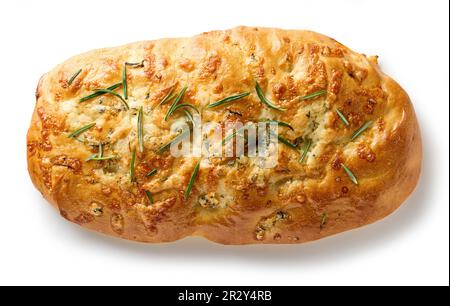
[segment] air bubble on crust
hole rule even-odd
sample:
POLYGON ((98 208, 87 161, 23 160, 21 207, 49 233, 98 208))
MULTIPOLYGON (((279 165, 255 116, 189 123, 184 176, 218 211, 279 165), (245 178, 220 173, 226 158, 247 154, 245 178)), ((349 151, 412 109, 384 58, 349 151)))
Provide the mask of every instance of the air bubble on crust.
POLYGON ((103 206, 100 204, 96 202, 92 202, 90 206, 90 210, 91 214, 95 216, 95 217, 99 217, 103 215, 103 206))
POLYGON ((122 215, 121 214, 113 213, 111 216, 110 222, 111 228, 114 232, 120 235, 123 234, 124 230, 124 219, 122 215))
POLYGON ((266 232, 270 231, 276 226, 278 222, 285 220, 288 218, 288 214, 286 212, 279 210, 273 214, 268 217, 262 218, 261 220, 256 227, 255 232, 255 236, 256 240, 261 241, 265 239, 266 233, 266 232))

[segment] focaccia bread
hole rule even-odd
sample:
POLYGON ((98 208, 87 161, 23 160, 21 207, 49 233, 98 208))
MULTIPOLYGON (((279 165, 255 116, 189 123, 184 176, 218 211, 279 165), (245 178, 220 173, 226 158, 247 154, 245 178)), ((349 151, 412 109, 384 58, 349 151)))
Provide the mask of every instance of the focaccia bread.
POLYGON ((63 217, 82 226, 105 234, 142 242, 168 242, 194 234, 224 244, 275 243, 299 243, 317 239, 371 223, 393 213, 414 189, 420 174, 422 153, 420 132, 413 108, 405 91, 394 81, 379 70, 376 58, 354 52, 331 38, 308 31, 239 27, 230 30, 208 32, 194 37, 139 42, 119 47, 96 50, 71 58, 43 76, 38 84, 35 109, 27 137, 27 152, 29 173, 35 186, 63 217), (187 120, 197 108, 203 123, 257 122, 268 118, 290 124, 279 126, 280 140, 276 167, 260 168, 253 157, 176 157, 162 147, 177 137, 178 130, 173 128, 173 123, 187 120), (238 99, 213 107, 207 105, 241 93, 249 93, 238 99), (193 105, 171 111, 176 103, 193 105), (255 90, 256 83, 260 89, 260 96, 255 90))

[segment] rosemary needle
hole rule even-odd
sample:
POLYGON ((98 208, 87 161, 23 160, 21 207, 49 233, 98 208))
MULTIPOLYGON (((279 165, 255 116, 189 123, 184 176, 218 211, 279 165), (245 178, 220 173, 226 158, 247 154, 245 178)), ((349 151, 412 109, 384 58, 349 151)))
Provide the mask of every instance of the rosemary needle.
POLYGON ((126 101, 128 98, 128 94, 127 77, 127 66, 125 63, 123 67, 122 77, 123 89, 123 94, 126 101))
POLYGON ((250 92, 244 92, 239 94, 227 97, 218 101, 208 105, 207 108, 211 108, 219 106, 223 104, 235 101, 241 99, 250 95, 250 92))
POLYGON ((338 109, 336 109, 336 112, 340 118, 343 123, 347 126, 349 126, 349 123, 347 119, 343 113, 338 109))
POLYGON ((297 151, 298 151, 298 147, 294 144, 282 137, 283 136, 277 135, 278 140, 282 143, 291 148, 297 151))
POLYGON ((175 107, 173 111, 174 112, 179 109, 184 108, 189 108, 193 109, 196 113, 200 114, 199 110, 193 105, 192 104, 182 103, 184 104, 180 104, 175 107))
POLYGON ((157 106, 163 105, 164 104, 174 98, 175 96, 173 93, 172 95, 174 87, 172 87, 164 98, 159 102, 157 106))
POLYGON ((147 190, 145 190, 145 194, 148 200, 152 205, 154 202, 151 192, 147 190))
POLYGON ((321 89, 323 90, 320 90, 316 92, 314 92, 310 94, 306 95, 302 97, 300 97, 300 100, 306 100, 310 99, 323 95, 327 93, 327 90, 321 89))
POLYGON ((69 138, 74 138, 84 132, 96 125, 96 123, 91 123, 89 124, 84 126, 74 131, 67 136, 69 138))
MULTIPOLYGON (((83 102, 94 98, 102 95, 106 93, 96 91, 98 92, 96 92, 91 94, 80 99, 79 102, 83 102)), ((116 89, 122 85, 122 82, 118 83, 117 83, 107 88, 106 89, 111 91, 116 89)))
POLYGON ((367 129, 368 129, 373 122, 372 121, 368 121, 364 123, 358 130, 354 132, 351 138, 352 142, 353 141, 367 129))
POLYGON ((153 169, 148 173, 145 175, 148 177, 155 175, 157 173, 157 169, 153 169))
POLYGON ((222 145, 223 145, 228 141, 234 138, 237 134, 242 132, 242 130, 246 127, 244 126, 240 128, 231 134, 225 137, 222 141, 222 145))
POLYGON ((198 171, 200 167, 200 161, 198 161, 195 167, 191 176, 187 187, 184 194, 184 199, 187 200, 190 194, 192 188, 194 184, 198 171))
POLYGON ((125 62, 125 65, 135 67, 144 67, 144 62, 145 60, 140 61, 142 62, 125 62))
POLYGON ((173 103, 166 114, 164 118, 165 121, 167 121, 167 120, 171 114, 175 111, 175 109, 178 104, 183 97, 188 87, 189 86, 185 86, 178 95, 173 103))
POLYGON ((118 157, 116 156, 99 157, 97 156, 99 155, 95 154, 91 156, 85 161, 95 160, 93 161, 99 161, 115 159, 118 157))
POLYGON ((75 73, 74 73, 70 79, 69 79, 67 83, 69 87, 70 85, 71 87, 71 85, 76 78, 82 71, 82 69, 80 69, 75 73))
POLYGON ((134 182, 135 180, 135 165, 136 153, 136 149, 134 149, 132 153, 132 155, 130 165, 130 182, 134 182))
POLYGON ((195 126, 195 122, 192 114, 189 110, 185 109, 184 108, 184 112, 189 121, 191 122, 193 126, 195 126))
POLYGON ((281 126, 286 127, 292 130, 293 132, 294 130, 294 129, 291 125, 287 123, 282 121, 274 120, 266 119, 268 120, 264 120, 261 122, 271 123, 275 123, 281 126))
POLYGON ((266 98, 258 82, 256 82, 255 87, 255 89, 259 98, 262 103, 273 109, 280 111, 285 111, 285 109, 275 105, 271 101, 266 98))
POLYGON ((139 109, 137 121, 138 139, 140 153, 144 151, 143 136, 143 109, 142 105, 139 109))
POLYGON ((120 99, 125 106, 127 110, 129 109, 129 105, 128 104, 122 96, 115 92, 111 90, 107 89, 97 89, 93 92, 104 94, 110 94, 120 99))
POLYGON ((356 185, 358 185, 358 181, 356 177, 352 172, 345 164, 341 163, 340 164, 353 183, 356 185))
POLYGON ((127 100, 128 98, 128 93, 127 74, 127 66, 139 67, 143 67, 144 65, 144 59, 143 61, 136 63, 125 62, 123 69, 122 75, 123 91, 124 99, 127 100))
POLYGON ((307 154, 311 146, 312 142, 313 141, 309 138, 305 140, 307 141, 306 142, 304 146, 302 155, 300 161, 300 163, 303 163, 306 159, 307 154))
POLYGON ((101 158, 103 157, 103 149, 102 144, 103 143, 99 142, 99 146, 98 157, 101 158))
POLYGON ((190 131, 188 130, 185 131, 178 135, 172 140, 158 149, 156 153, 160 154, 164 152, 170 148, 170 146, 178 143, 185 138, 190 135, 190 131))

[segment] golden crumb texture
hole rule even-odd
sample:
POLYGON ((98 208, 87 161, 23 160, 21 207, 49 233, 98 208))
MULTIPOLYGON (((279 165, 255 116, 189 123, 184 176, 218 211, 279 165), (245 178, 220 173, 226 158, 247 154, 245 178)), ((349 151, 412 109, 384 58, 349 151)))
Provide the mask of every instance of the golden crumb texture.
POLYGON ((35 186, 64 218, 81 226, 104 234, 141 242, 169 242, 189 236, 200 236, 220 244, 282 244, 307 242, 372 223, 395 211, 414 190, 420 175, 422 155, 421 135, 414 110, 407 93, 393 80, 379 70, 377 59, 353 51, 329 37, 309 31, 251 27, 237 27, 229 30, 208 32, 192 37, 138 42, 118 47, 95 50, 73 57, 42 76, 36 91, 36 104, 27 136, 27 157, 29 174, 35 186), (260 168, 254 157, 174 157, 169 151, 158 150, 177 136, 176 123, 188 120, 181 107, 165 120, 165 116, 175 99, 159 105, 170 93, 177 95, 186 86, 181 103, 192 105, 199 110, 203 122, 215 122, 223 126, 231 122, 254 122, 271 119, 288 123, 292 128, 280 125, 279 133, 284 139, 298 146, 298 150, 280 142, 276 164, 274 168, 260 168), (209 109, 209 104, 243 92, 249 92, 249 96, 209 109), (273 109, 262 103, 255 90, 256 81, 268 100, 284 110, 273 109), (80 102, 85 97, 115 84, 110 91, 80 102), (192 176, 196 163, 200 163, 197 175, 192 176), (124 74, 126 81, 126 96, 124 89, 124 74), (186 194, 189 184, 193 188, 186 194), (356 131, 361 132, 352 140, 356 131))

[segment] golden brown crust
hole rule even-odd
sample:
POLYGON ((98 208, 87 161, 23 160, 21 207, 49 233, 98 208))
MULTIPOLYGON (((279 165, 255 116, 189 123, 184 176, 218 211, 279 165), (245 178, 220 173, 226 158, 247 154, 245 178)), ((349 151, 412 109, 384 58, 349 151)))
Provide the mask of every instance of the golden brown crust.
POLYGON ((167 242, 195 234, 223 244, 273 243, 296 243, 310 241, 374 222, 393 212, 414 189, 420 174, 422 154, 420 132, 413 108, 407 95, 397 83, 379 71, 376 60, 354 52, 326 36, 307 31, 239 27, 231 30, 209 32, 190 38, 139 42, 121 47, 91 51, 70 59, 42 77, 36 92, 36 105, 27 138, 28 169, 34 185, 60 212, 63 217, 84 227, 106 234, 143 242, 167 242), (282 129, 281 134, 291 141, 301 136, 312 138, 313 144, 305 162, 300 164, 298 153, 283 145, 279 146, 278 165, 272 169, 259 169, 246 157, 231 160, 217 159, 201 167, 189 199, 185 202, 183 194, 198 158, 175 158, 166 153, 159 155, 154 152, 158 147, 172 138, 169 125, 180 116, 176 115, 167 122, 162 119, 171 103, 155 107, 172 87, 177 91, 189 84, 185 100, 201 110, 203 122, 257 121, 269 117, 291 123, 295 130, 282 129), (123 63, 143 61, 144 67, 129 67, 127 76, 131 111, 123 110, 119 99, 108 95, 81 103, 77 101, 97 88, 104 88, 121 81, 123 63), (136 182, 130 183, 129 171, 132 147, 136 146, 136 109, 144 106, 145 124, 144 152, 137 152, 136 182), (251 95, 240 102, 206 110, 207 104, 242 91, 251 91, 251 95), (262 105, 254 91, 254 81, 258 81, 269 99, 287 110, 281 113, 262 105), (111 161, 86 161, 87 157, 95 153, 99 142, 103 143, 105 154, 116 154, 121 158, 111 161), (84 133, 80 142, 68 137, 69 132, 94 121, 96 126, 84 133), (374 124, 354 141, 349 141, 350 135, 369 119, 374 124), (321 89, 327 89, 327 95, 303 101, 298 98, 321 89), (358 185, 353 184, 342 168, 342 162, 358 177, 358 185), (345 114, 350 124, 346 127, 335 112, 337 108, 345 114), (155 203, 150 205, 145 195, 145 189, 153 193, 155 203), (81 72, 69 86, 69 77, 81 67, 81 72), (156 167, 159 173, 149 178, 144 174, 156 167))

